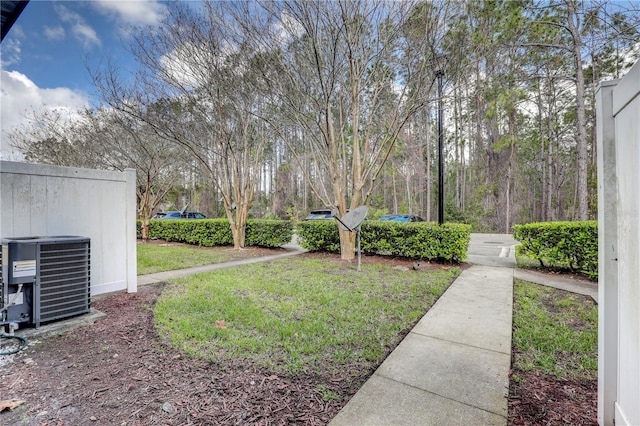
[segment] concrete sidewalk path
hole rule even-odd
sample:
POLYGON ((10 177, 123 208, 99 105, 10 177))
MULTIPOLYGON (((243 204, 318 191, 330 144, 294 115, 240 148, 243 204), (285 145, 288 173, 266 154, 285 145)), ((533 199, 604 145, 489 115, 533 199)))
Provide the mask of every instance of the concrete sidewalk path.
POLYGON ((467 259, 473 266, 462 273, 333 420, 329 426, 367 425, 371 426, 408 425, 507 425, 507 402, 511 356, 512 313, 514 268, 516 264, 514 247, 519 243, 509 235, 495 234, 472 234, 467 259))
POLYGON ((532 270, 520 269, 516 269, 514 272, 514 278, 538 284, 556 288, 567 291, 588 296, 590 296, 598 304, 598 286, 597 282, 564 276, 554 276, 547 273, 543 273, 532 270))
POLYGON ((513 269, 473 265, 465 270, 333 420, 330 426, 374 425, 505 425, 507 421, 507 398, 508 393, 511 345, 513 269))
POLYGON ((222 263, 205 265, 175 270, 167 271, 144 275, 137 275, 137 285, 143 285, 164 282, 170 279, 183 277, 199 273, 228 268, 255 263, 259 263, 268 261, 297 255, 307 251, 295 246, 284 246, 288 251, 275 255, 243 259, 222 263))
POLYGON ((510 369, 514 277, 536 283, 591 296, 597 301, 597 284, 523 270, 516 269, 515 247, 520 243, 507 234, 471 234, 466 262, 474 265, 462 273, 333 420, 329 426, 450 425, 506 425, 508 417, 507 401, 510 369))

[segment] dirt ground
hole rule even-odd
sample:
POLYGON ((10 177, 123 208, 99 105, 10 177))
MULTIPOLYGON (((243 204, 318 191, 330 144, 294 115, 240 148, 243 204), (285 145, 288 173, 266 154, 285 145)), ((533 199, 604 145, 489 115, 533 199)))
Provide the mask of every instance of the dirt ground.
MULTIPOLYGON (((47 338, 14 356, 11 362, 0 364, 0 400, 16 399, 17 407, 0 412, 0 425, 62 426, 91 425, 294 425, 327 425, 374 371, 374 366, 368 371, 346 370, 342 376, 308 375, 283 376, 241 360, 231 364, 220 364, 198 360, 167 345, 155 333, 151 308, 162 291, 162 284, 140 288, 138 293, 113 295, 93 299, 92 307, 108 315, 92 325, 69 331, 60 336, 47 338), (339 395, 334 399, 322 397, 327 395, 339 395)), ((595 424, 597 392, 595 383, 572 383, 542 377, 511 386, 509 402, 509 425, 563 424, 595 424)), ((413 261, 364 256, 363 263, 382 262, 411 269, 413 261)), ((426 264, 422 268, 443 266, 426 264)), ((307 254, 305 256, 331 256, 307 254)))

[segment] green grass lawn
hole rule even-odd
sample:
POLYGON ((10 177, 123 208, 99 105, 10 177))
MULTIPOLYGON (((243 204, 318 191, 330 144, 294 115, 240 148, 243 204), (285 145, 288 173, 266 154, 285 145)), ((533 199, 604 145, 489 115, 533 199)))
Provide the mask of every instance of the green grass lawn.
POLYGON ((597 354, 598 312, 596 304, 588 297, 517 280, 514 290, 515 299, 513 319, 514 323, 514 345, 517 349, 514 355, 514 367, 524 371, 538 370, 559 377, 567 376, 590 379, 597 379, 597 354))
POLYGON ((543 269, 539 261, 525 255, 519 250, 522 246, 517 246, 516 251, 516 257, 517 267, 521 269, 543 269))
MULTIPOLYGON (((510 377, 508 415, 508 424, 593 424, 597 410, 598 349, 598 306, 590 297, 516 279, 514 287, 512 362, 512 373, 510 377)), ((517 268, 532 269, 559 274, 570 271, 568 265, 549 267, 543 267, 538 260, 523 255, 521 250, 516 250, 517 268)))
POLYGON ((151 244, 137 243, 137 271, 138 275, 148 274, 165 271, 230 261, 241 257, 238 252, 226 247, 205 248, 180 244, 151 244))
MULTIPOLYGON (((460 272, 458 268, 443 270, 399 271, 383 265, 365 265, 362 272, 337 260, 301 257, 286 259, 197 275, 174 281, 165 291, 155 310, 158 329, 176 346, 200 357, 217 360, 245 358, 281 371, 316 371, 320 369, 335 369, 348 364, 376 365, 428 309, 460 272)), ((589 298, 517 280, 514 291, 514 367, 523 371, 537 370, 560 377, 564 375, 594 379, 597 375, 597 307, 589 298)), ((138 272, 142 274, 232 260, 247 255, 225 248, 206 249, 184 245, 138 244, 138 272)))
POLYGON ((155 317, 159 332, 177 347, 201 358, 222 361, 239 358, 251 360, 259 365, 290 373, 344 370, 345 365, 359 370, 379 364, 412 326, 422 317, 460 272, 459 268, 444 270, 400 271, 385 265, 366 264, 361 272, 338 260, 297 256, 291 258, 211 272, 173 281, 165 290, 155 306, 155 317))

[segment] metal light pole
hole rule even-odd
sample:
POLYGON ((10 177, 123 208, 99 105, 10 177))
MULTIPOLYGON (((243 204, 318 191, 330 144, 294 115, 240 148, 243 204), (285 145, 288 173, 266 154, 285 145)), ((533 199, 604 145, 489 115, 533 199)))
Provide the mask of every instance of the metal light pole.
POLYGON ((436 72, 438 87, 438 222, 441 226, 444 221, 444 177, 443 172, 444 168, 443 147, 443 130, 443 103, 442 94, 443 84, 442 79, 444 75, 443 64, 439 63, 436 72))

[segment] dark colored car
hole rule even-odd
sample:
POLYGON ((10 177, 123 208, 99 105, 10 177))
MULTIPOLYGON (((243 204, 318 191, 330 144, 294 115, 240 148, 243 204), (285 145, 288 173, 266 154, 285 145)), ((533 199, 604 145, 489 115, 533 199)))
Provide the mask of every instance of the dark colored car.
POLYGON ((384 215, 377 220, 383 221, 406 222, 424 222, 424 219, 416 215, 410 214, 392 214, 388 215, 384 215))
POLYGON ((168 212, 164 212, 158 213, 152 218, 157 219, 206 219, 206 216, 200 212, 186 211, 183 213, 179 211, 170 211, 168 212))
POLYGON ((310 214, 304 219, 307 220, 316 220, 327 219, 331 219, 333 218, 331 210, 327 209, 318 209, 316 210, 311 210, 310 214))

